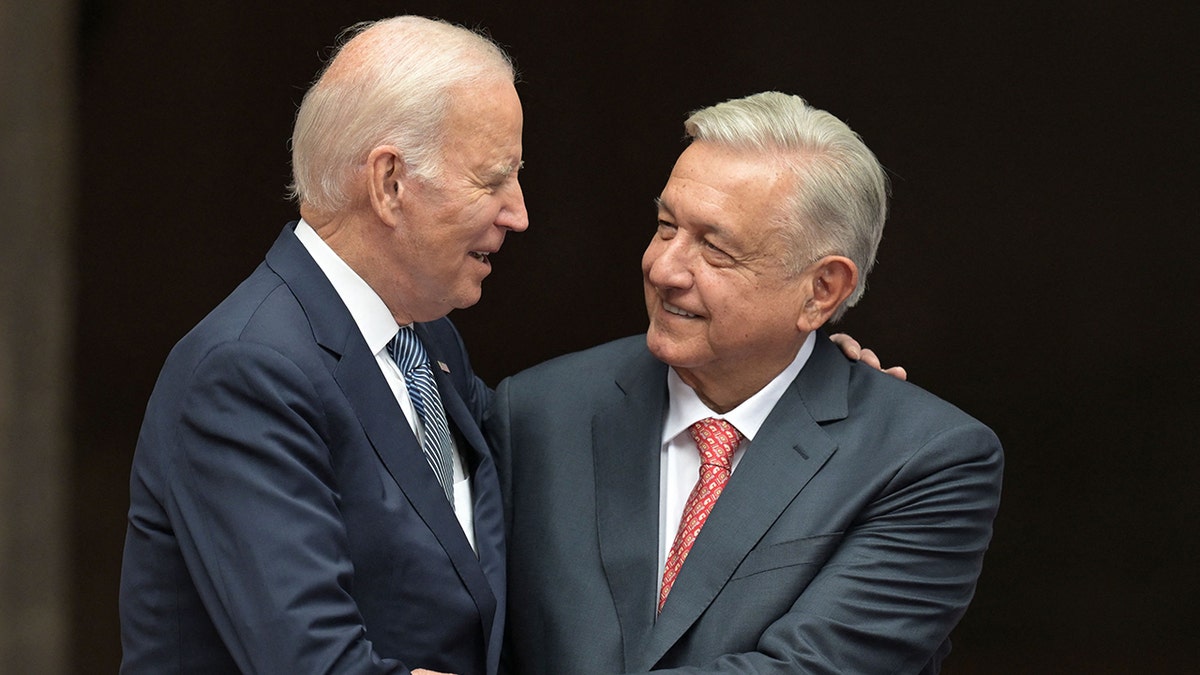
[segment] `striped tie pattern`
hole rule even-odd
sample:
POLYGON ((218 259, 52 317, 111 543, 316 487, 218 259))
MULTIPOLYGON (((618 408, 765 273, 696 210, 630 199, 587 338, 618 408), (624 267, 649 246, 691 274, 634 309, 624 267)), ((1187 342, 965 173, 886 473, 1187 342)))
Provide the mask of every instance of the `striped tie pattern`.
POLYGON ((387 347, 388 352, 403 373, 409 395, 424 427, 422 447, 427 460, 453 506, 453 484, 452 443, 446 417, 427 354, 413 328, 409 325, 401 328, 387 347))
POLYGON ((681 518, 681 522, 666 562, 658 603, 658 608, 660 612, 687 556, 714 505, 730 478, 734 453, 744 436, 731 424, 723 419, 709 417, 697 422, 688 428, 701 456, 701 463, 698 480, 688 498, 681 518))

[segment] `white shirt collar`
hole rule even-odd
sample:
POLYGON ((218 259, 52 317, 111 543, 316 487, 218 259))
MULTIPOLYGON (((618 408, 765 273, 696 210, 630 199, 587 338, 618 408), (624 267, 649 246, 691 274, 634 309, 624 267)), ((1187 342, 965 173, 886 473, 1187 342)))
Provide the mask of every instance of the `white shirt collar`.
POLYGON ((295 227, 295 234, 328 279, 352 316, 372 353, 378 354, 397 333, 399 326, 383 301, 373 289, 347 264, 336 253, 303 219, 295 227))
POLYGON ((806 363, 815 346, 816 331, 809 334, 791 364, 765 386, 737 407, 723 414, 716 413, 707 407, 691 387, 684 383, 673 368, 668 368, 669 407, 663 430, 662 442, 667 442, 699 420, 709 417, 726 419, 738 429, 746 439, 752 440, 771 411, 806 363))

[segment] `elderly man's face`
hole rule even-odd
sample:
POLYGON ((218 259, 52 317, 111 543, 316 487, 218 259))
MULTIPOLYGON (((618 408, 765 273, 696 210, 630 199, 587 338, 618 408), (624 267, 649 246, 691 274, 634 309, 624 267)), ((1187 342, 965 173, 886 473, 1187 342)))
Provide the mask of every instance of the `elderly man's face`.
POLYGON ((644 254, 642 264, 649 321, 648 348, 657 358, 674 367, 683 379, 699 391, 712 381, 727 387, 747 384, 756 390, 793 360, 806 334, 799 331, 798 320, 807 297, 800 276, 788 273, 781 231, 781 206, 794 176, 773 160, 696 141, 682 153, 660 198, 657 231, 644 254))
POLYGON ((403 273, 413 280, 412 297, 404 299, 415 320, 428 320, 443 316, 452 309, 469 307, 480 299, 482 280, 492 271, 489 256, 499 250, 507 231, 524 231, 529 223, 517 175, 521 162, 522 109, 513 84, 499 80, 470 90, 462 90, 454 97, 448 117, 441 175, 432 181, 413 178, 405 181, 406 196, 404 205, 406 227, 399 230, 397 252, 403 273))

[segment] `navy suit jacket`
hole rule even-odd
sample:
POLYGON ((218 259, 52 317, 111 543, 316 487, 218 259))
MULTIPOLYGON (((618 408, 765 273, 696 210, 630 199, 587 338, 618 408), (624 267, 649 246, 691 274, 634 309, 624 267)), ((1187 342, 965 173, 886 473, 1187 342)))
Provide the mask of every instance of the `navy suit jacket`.
POLYGON ((509 611, 506 661, 518 675, 615 673, 660 670, 681 673, 933 673, 949 649, 948 634, 964 613, 975 589, 999 500, 1003 452, 994 434, 976 420, 915 386, 846 359, 821 332, 813 354, 754 437, 692 547, 660 615, 656 615, 658 573, 661 434, 667 402, 666 367, 647 352, 644 335, 628 338, 537 366, 501 383, 488 425, 500 466, 509 524, 509 611))
POLYGON ((505 570, 502 511, 495 466, 479 427, 491 394, 474 375, 457 332, 446 318, 416 327, 432 360, 446 364, 450 373, 434 368, 446 412, 473 481, 476 556, 362 336, 335 290, 293 233, 294 224, 285 228, 260 267, 172 350, 151 396, 133 460, 130 510, 120 590, 123 673, 406 673, 410 667, 479 675, 496 673, 505 611, 505 570))

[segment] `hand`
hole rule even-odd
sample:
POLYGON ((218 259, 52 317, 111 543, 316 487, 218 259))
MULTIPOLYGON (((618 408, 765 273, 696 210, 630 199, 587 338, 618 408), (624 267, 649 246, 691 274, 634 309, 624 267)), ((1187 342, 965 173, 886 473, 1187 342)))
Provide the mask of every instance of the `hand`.
POLYGON ((847 334, 839 333, 830 336, 831 340, 840 347, 847 358, 859 361, 893 376, 902 381, 907 381, 907 372, 902 366, 894 366, 886 369, 882 368, 879 358, 872 350, 863 348, 856 340, 847 334))

